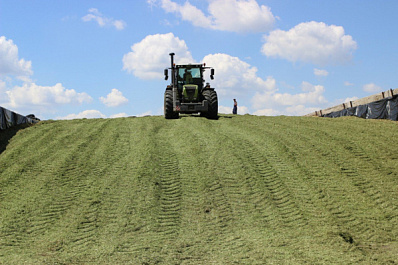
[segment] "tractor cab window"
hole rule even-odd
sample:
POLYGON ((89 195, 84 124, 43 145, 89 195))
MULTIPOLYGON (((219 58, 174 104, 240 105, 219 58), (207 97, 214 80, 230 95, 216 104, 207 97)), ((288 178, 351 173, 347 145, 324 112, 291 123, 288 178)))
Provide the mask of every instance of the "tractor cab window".
POLYGON ((178 71, 178 83, 181 84, 193 84, 197 82, 197 81, 201 79, 201 75, 200 68, 179 68, 178 71))

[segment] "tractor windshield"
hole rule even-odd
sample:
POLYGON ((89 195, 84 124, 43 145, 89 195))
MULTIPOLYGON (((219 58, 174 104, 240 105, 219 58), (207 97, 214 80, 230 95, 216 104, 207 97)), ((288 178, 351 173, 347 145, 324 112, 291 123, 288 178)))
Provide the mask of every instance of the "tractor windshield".
POLYGON ((185 80, 186 76, 189 75, 193 78, 200 78, 201 76, 200 68, 179 68, 179 79, 184 80, 185 80))
POLYGON ((182 89, 184 85, 192 84, 194 85, 198 85, 199 89, 203 88, 202 87, 203 79, 202 81, 201 71, 202 71, 200 67, 182 67, 177 69, 177 79, 178 89, 182 89))

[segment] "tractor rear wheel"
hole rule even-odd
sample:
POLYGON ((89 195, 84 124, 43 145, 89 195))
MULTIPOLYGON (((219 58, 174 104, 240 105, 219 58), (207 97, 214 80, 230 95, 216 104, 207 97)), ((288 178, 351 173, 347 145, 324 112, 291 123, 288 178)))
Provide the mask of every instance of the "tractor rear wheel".
POLYGON ((166 90, 164 96, 164 115, 166 119, 178 119, 179 117, 179 113, 173 111, 173 92, 170 90, 166 90))
POLYGON ((203 95, 204 99, 208 101, 209 105, 208 106, 208 112, 206 113, 206 117, 210 119, 217 119, 218 117, 218 99, 216 91, 212 90, 205 90, 204 92, 203 90, 203 95))

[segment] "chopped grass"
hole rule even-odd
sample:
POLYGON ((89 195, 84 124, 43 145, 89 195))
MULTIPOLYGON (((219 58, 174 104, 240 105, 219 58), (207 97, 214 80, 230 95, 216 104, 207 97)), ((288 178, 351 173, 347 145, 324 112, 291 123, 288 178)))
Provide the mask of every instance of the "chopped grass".
POLYGON ((166 120, 162 117, 127 118, 43 122, 18 132, 0 131, 0 263, 9 264, 82 264, 297 264, 382 264, 398 262, 398 155, 392 142, 397 136, 398 123, 392 121, 368 120, 353 118, 328 119, 301 117, 268 117, 223 115, 216 121, 193 116, 184 116, 177 120, 166 120))

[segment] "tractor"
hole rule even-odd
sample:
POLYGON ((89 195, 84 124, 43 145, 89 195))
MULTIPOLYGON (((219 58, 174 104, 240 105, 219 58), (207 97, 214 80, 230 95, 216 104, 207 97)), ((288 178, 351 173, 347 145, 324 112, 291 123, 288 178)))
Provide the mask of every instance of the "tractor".
POLYGON ((167 86, 164 96, 164 115, 166 119, 178 119, 180 113, 193 114, 201 113, 199 114, 210 119, 218 119, 218 100, 216 91, 210 87, 210 84, 205 82, 203 75, 205 69, 210 69, 210 78, 214 80, 214 69, 210 67, 206 67, 205 64, 197 64, 175 65, 174 62, 174 53, 170 53, 171 61, 171 68, 166 69, 164 70, 165 80, 168 80, 168 69, 171 69, 171 84, 167 86))

